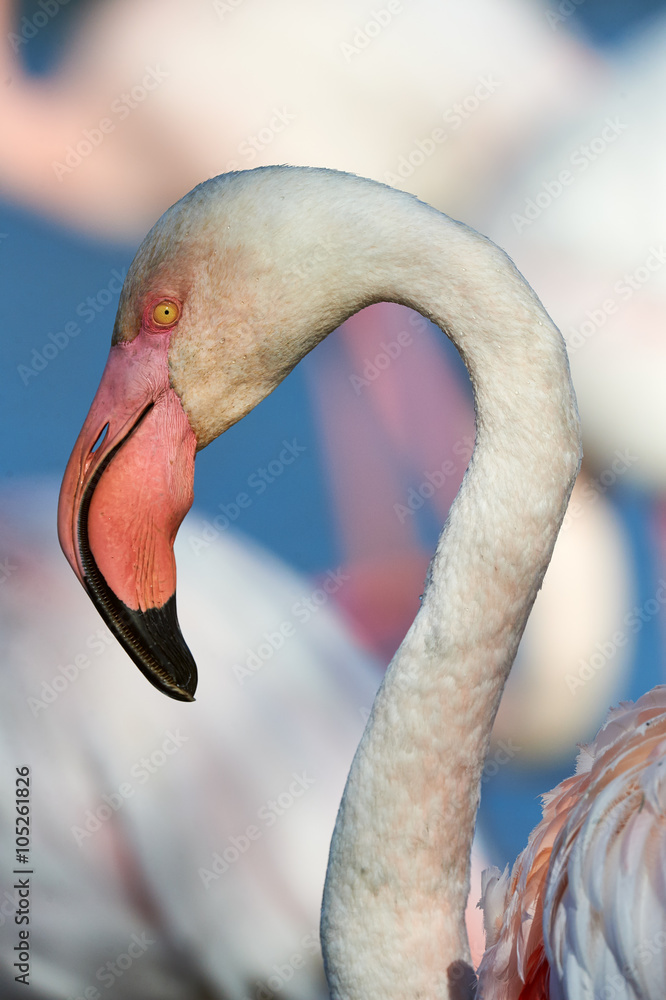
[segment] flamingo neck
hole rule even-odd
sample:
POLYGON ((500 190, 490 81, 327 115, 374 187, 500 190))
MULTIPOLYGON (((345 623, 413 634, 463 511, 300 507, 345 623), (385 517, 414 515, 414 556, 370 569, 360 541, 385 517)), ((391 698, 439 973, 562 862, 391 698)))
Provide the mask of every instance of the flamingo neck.
MULTIPOLYGON (((333 836, 322 909, 321 940, 333 1000, 471 997, 474 982, 463 915, 469 890, 469 864, 482 769, 499 700, 533 601, 545 573, 581 458, 578 418, 563 341, 536 297, 505 255, 482 237, 425 206, 380 189, 378 223, 356 227, 345 220, 351 248, 346 266, 339 263, 332 291, 336 324, 366 302, 387 299, 410 305, 439 325, 457 346, 470 372, 475 394, 477 433, 475 452, 432 561, 420 611, 388 669, 351 768, 333 836), (358 274, 366 276, 359 291, 358 274)), ((314 281, 309 302, 318 295, 314 281)))
POLYGON ((504 253, 483 237, 406 194, 366 180, 331 171, 281 167, 223 176, 200 186, 167 213, 145 242, 125 285, 115 339, 132 338, 131 308, 148 268, 160 276, 173 247, 182 247, 175 274, 187 275, 187 307, 169 351, 170 377, 201 448, 254 407, 319 341, 353 313, 373 302, 392 301, 411 306, 440 326, 458 348, 469 371, 475 395, 477 434, 475 452, 433 558, 421 609, 389 667, 350 771, 333 836, 322 913, 322 944, 333 1000, 429 1000, 466 996, 469 953, 463 917, 469 885, 469 862, 482 768, 499 699, 531 607, 550 558, 580 460, 579 424, 563 341, 538 300, 504 253))

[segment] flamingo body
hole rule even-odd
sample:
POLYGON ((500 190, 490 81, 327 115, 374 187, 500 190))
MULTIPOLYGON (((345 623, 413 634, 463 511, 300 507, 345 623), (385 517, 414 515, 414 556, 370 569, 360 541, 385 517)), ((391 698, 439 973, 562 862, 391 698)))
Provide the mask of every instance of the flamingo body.
POLYGON ((634 703, 623 703, 611 712, 594 740, 580 749, 576 772, 544 797, 544 816, 511 871, 486 873, 483 900, 488 946, 479 970, 482 996, 488 1000, 520 1000, 532 997, 559 998, 610 996, 631 1000, 662 997, 666 980, 666 883, 666 686, 658 686, 634 703))

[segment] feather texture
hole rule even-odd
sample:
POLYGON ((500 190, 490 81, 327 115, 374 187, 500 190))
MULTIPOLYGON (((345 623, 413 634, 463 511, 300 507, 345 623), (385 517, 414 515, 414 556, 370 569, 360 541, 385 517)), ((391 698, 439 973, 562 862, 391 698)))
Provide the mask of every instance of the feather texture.
POLYGON ((481 904, 484 908, 488 947, 479 969, 481 995, 487 1000, 525 1000, 529 998, 646 1000, 663 996, 666 979, 666 686, 658 686, 634 703, 623 703, 611 712, 595 739, 580 750, 575 774, 544 796, 543 817, 515 864, 510 877, 486 876, 481 904))

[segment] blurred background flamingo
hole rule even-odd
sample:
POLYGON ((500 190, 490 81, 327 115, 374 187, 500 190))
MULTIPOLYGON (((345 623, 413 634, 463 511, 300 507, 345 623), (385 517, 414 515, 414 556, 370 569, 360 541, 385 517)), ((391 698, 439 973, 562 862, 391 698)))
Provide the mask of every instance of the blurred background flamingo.
MULTIPOLYGON (((376 679, 415 612, 431 547, 469 459, 474 434, 471 396, 458 359, 436 333, 399 306, 376 305, 345 324, 260 409, 199 457, 196 488, 199 517, 182 530, 183 593, 192 580, 192 626, 206 649, 207 616, 229 615, 229 647, 210 650, 210 683, 223 686, 230 706, 246 697, 247 726, 206 718, 201 696, 195 753, 216 761, 187 793, 190 770, 185 748, 120 811, 130 824, 110 822, 78 847, 70 828, 114 792, 136 760, 159 749, 174 719, 137 687, 132 706, 124 693, 134 681, 131 664, 110 647, 42 713, 29 704, 99 627, 54 551, 53 488, 34 476, 59 477, 103 365, 122 277, 139 239, 160 213, 201 178, 226 170, 283 161, 350 169, 405 188, 482 230, 508 249, 569 340, 586 436, 586 466, 503 702, 484 778, 480 821, 484 856, 501 866, 516 855, 540 813, 537 795, 571 771, 576 741, 592 736, 610 702, 640 694, 662 678, 664 525, 661 501, 666 465, 660 417, 664 338, 660 328, 663 128, 659 109, 664 43, 658 4, 585 4, 392 2, 362 9, 350 0, 324 12, 298 0, 275 7, 265 0, 54 3, 1 3, 0 277, 4 305, 2 474, 6 485, 0 554, 6 688, 2 711, 4 788, 25 758, 53 789, 34 834, 61 879, 43 875, 43 923, 33 966, 34 987, 50 998, 82 995, 88 985, 112 996, 226 995, 254 997, 311 995, 318 983, 317 953, 298 943, 316 927, 321 852, 376 679), (296 650, 286 649, 244 686, 232 674, 242 650, 253 651, 281 617, 281 593, 310 593, 338 565, 347 578, 296 650), (274 833, 205 891, 195 870, 256 817, 257 808, 284 791, 284 775, 326 759, 317 787, 275 824, 274 833), (170 859, 150 852, 166 816, 186 800, 199 820, 181 831, 195 873, 190 886, 156 885, 170 859), (95 978, 98 968, 124 952, 132 934, 149 927, 159 943, 109 986, 95 978), (264 613, 238 627, 245 595, 262 587, 264 613), (215 959, 207 935, 229 925, 228 949, 215 959), (150 720, 155 739, 122 722, 128 714, 150 720), (272 970, 300 954, 304 961, 287 981, 272 970), (279 462, 284 440, 297 443, 294 463, 279 462), (627 274, 635 281, 629 297, 613 288, 627 274), (337 705, 324 729, 322 706, 337 705), (285 561, 279 571, 265 549, 285 561)), ((4 922, 0 938, 6 969, 13 941, 4 922)), ((3 795, 3 823, 13 823, 12 801, 3 795)))

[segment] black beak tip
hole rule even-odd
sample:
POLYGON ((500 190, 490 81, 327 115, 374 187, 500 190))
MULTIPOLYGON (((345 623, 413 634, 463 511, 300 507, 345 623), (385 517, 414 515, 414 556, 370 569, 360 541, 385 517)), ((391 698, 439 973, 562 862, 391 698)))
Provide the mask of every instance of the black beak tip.
POLYGON ((119 628, 116 634, 138 667, 152 684, 167 695, 177 700, 190 702, 194 700, 198 677, 196 664, 180 630, 176 610, 175 593, 162 607, 149 609, 144 612, 122 606, 123 616, 128 627, 126 635, 122 635, 119 628))
POLYGON ((188 702, 193 702, 198 680, 196 663, 182 635, 177 617, 175 593, 171 596, 163 606, 142 611, 129 608, 106 588, 103 594, 86 579, 91 598, 120 643, 147 679, 159 690, 173 699, 188 702))

